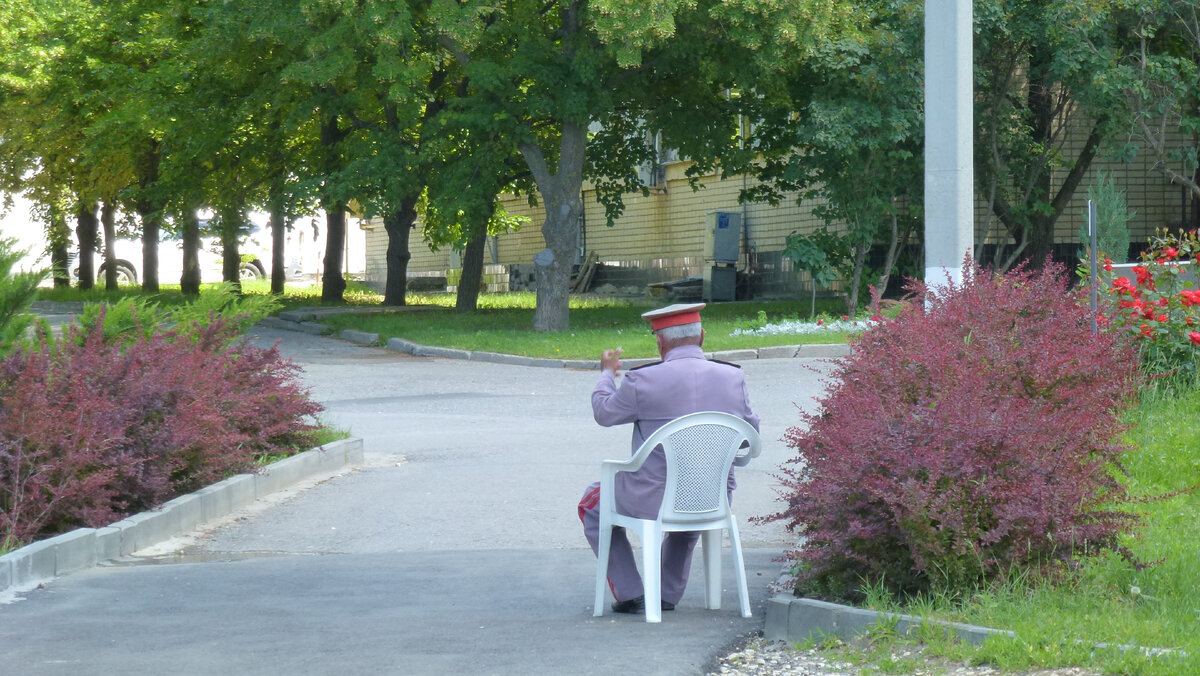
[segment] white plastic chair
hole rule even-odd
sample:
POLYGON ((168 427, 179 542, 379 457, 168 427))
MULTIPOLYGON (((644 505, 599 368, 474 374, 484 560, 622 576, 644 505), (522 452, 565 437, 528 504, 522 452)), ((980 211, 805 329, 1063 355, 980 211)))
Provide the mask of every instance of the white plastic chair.
POLYGON ((708 609, 721 609, 721 551, 722 531, 729 531, 736 573, 742 616, 749 618, 751 614, 744 564, 736 520, 728 505, 727 478, 732 465, 743 466, 761 453, 761 441, 755 429, 739 417, 725 413, 709 411, 682 416, 657 429, 628 460, 603 460, 598 508, 600 521, 594 616, 603 616, 609 554, 613 527, 624 527, 638 533, 642 544, 642 572, 647 622, 661 622, 661 544, 664 533, 676 531, 700 531, 705 573, 705 602, 708 609), (664 496, 657 520, 638 519, 621 514, 616 510, 614 490, 617 472, 636 472, 659 444, 664 448, 667 470, 664 496), (744 443, 748 447, 739 454, 744 443))

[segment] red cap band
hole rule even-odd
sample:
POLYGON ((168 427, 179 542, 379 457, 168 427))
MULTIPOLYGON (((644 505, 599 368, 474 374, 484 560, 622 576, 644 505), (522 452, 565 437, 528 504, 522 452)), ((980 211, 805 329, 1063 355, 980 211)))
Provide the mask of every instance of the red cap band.
POLYGON ((651 326, 654 331, 674 326, 692 323, 697 323, 701 321, 700 315, 698 311, 694 311, 670 315, 651 319, 651 326))

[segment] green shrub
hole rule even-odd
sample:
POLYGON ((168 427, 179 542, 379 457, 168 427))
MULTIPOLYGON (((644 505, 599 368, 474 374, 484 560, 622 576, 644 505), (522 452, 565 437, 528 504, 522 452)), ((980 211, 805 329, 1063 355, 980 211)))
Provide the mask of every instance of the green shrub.
POLYGON ((33 301, 39 284, 46 276, 46 272, 14 272, 15 265, 24 256, 24 252, 15 249, 15 240, 0 238, 0 356, 7 354, 18 344, 24 340, 28 329, 34 321, 28 310, 33 301))

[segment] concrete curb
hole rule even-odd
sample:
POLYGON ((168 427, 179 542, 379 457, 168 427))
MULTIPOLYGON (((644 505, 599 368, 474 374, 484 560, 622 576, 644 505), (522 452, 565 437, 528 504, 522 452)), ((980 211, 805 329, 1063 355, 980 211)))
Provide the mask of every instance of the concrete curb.
POLYGON ((379 339, 379 334, 360 331, 352 329, 346 329, 339 334, 341 339, 363 345, 373 345, 378 343, 379 339))
MULTIPOLYGON (((447 358, 522 366, 592 370, 599 369, 599 360, 554 359, 533 357, 486 351, 473 351, 424 345, 396 337, 387 340, 382 347, 419 357, 447 358)), ((847 344, 808 344, 804 345, 770 346, 760 348, 719 351, 706 353, 709 358, 724 361, 737 362, 760 359, 797 358, 831 359, 850 355, 851 347, 847 344)), ((282 312, 276 317, 267 317, 259 323, 270 328, 299 331, 319 335, 328 331, 327 327, 314 321, 320 316, 314 311, 295 310, 282 312)), ((338 338, 363 345, 378 345, 381 339, 378 334, 348 329, 338 333, 338 338)), ((623 368, 628 369, 657 361, 652 358, 623 359, 623 368)))
POLYGON ((55 577, 91 567, 98 563, 130 555, 136 551, 187 533, 204 523, 223 517, 272 493, 305 480, 334 473, 345 467, 363 464, 363 441, 358 438, 350 438, 305 451, 265 467, 261 473, 237 475, 189 494, 175 498, 156 509, 134 515, 103 528, 82 528, 25 546, 0 557, 0 593, 26 591, 55 577))
POLYGON ((883 620, 895 622, 895 630, 903 635, 908 633, 917 626, 927 622, 941 626, 955 633, 963 640, 977 646, 991 636, 1000 635, 1012 637, 1014 632, 972 625, 921 618, 915 616, 874 611, 811 599, 786 596, 774 596, 767 603, 763 638, 769 641, 782 641, 797 642, 829 636, 850 639, 862 634, 883 620))

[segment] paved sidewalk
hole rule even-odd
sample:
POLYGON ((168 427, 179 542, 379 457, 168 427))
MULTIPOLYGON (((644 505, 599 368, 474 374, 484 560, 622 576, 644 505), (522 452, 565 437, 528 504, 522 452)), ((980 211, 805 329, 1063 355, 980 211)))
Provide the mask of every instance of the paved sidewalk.
POLYGON ((573 507, 603 458, 628 455, 629 428, 600 428, 591 421, 589 396, 596 372, 412 356, 323 337, 259 326, 255 341, 266 346, 282 339, 281 349, 300 363, 316 398, 327 406, 329 421, 364 439, 367 461, 362 469, 293 493, 272 506, 250 510, 234 521, 178 544, 183 553, 155 558, 150 551, 123 563, 64 576, 0 609, 0 674, 46 675, 71 674, 699 674, 714 666, 713 658, 738 639, 761 629, 768 584, 779 575, 778 555, 789 541, 778 524, 755 526, 747 518, 776 510, 771 473, 790 454, 779 439, 820 389, 819 360, 759 359, 745 364, 753 405, 763 418, 764 455, 740 472, 734 507, 741 518, 755 618, 739 617, 731 569, 726 563, 724 610, 704 611, 699 568, 681 605, 659 625, 646 625, 640 616, 590 615, 594 559, 583 538, 573 507))

